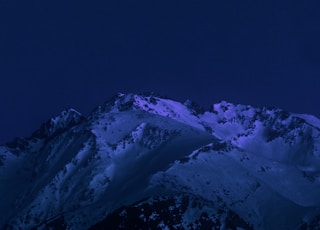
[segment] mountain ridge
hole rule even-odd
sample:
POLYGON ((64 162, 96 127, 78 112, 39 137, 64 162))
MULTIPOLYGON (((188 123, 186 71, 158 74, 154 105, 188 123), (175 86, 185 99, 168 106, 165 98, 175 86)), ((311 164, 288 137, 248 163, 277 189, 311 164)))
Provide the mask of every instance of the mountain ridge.
POLYGON ((204 229, 209 226, 218 228, 226 226, 232 229, 242 228, 247 229, 303 229, 303 227, 317 226, 316 221, 320 216, 319 208, 320 176, 320 121, 315 117, 290 113, 279 109, 255 108, 251 106, 237 105, 223 101, 212 105, 211 109, 205 110, 190 100, 183 103, 150 94, 118 94, 97 108, 87 117, 72 109, 65 110, 61 114, 45 123, 31 137, 19 139, 12 143, 0 147, 0 181, 7 186, 0 189, 0 196, 4 198, 0 205, 0 209, 4 214, 0 219, 0 226, 10 229, 54 228, 59 229, 100 229, 111 223, 126 226, 139 223, 146 227, 155 226, 159 229, 204 229), (176 218, 170 219, 170 212, 175 212, 176 218), (146 214, 140 207, 145 207, 149 210, 146 214))

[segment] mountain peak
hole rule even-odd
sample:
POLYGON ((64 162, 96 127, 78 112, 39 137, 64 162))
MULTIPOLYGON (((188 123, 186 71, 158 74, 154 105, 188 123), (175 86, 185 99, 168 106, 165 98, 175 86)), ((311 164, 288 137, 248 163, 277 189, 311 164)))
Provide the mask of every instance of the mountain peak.
POLYGON ((136 109, 141 109, 146 110, 148 104, 156 104, 158 100, 156 99, 168 99, 165 97, 163 97, 159 95, 152 92, 145 92, 143 93, 137 93, 139 94, 129 93, 126 94, 122 93, 118 93, 105 103, 100 109, 101 110, 105 112, 117 111, 117 112, 131 109, 135 110, 136 109))
POLYGON ((38 138, 46 138, 51 137, 79 123, 86 118, 79 113, 79 112, 72 108, 68 108, 63 111, 57 116, 50 119, 46 122, 41 125, 40 129, 34 132, 32 136, 38 138))
POLYGON ((119 93, 106 102, 103 106, 98 107, 93 113, 93 116, 100 114, 111 113, 115 113, 127 111, 143 111, 152 114, 170 118, 183 123, 186 123, 191 126, 204 130, 203 126, 200 123, 198 115, 205 113, 205 110, 195 103, 189 100, 183 103, 159 95, 151 92, 136 94, 131 93, 127 94, 119 93))
POLYGON ((0 228, 7 229, 59 228, 82 229, 98 229, 125 226, 134 226, 138 228, 220 229, 225 227, 229 229, 318 229, 320 217, 320 137, 319 120, 309 115, 296 115, 280 109, 268 108, 259 108, 223 101, 212 105, 212 110, 206 111, 189 99, 183 103, 159 96, 153 93, 131 94, 119 93, 99 107, 86 119, 74 109, 68 109, 45 123, 31 137, 16 141, 14 146, 0 146, 0 179, 5 185, 0 188, 1 205, 0 228))

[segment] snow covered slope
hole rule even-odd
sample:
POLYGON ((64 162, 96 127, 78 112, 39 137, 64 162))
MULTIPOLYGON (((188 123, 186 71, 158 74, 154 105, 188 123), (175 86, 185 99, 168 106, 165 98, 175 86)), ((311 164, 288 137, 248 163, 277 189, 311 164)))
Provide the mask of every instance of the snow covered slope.
POLYGON ((0 228, 9 229, 116 229, 120 228, 161 229, 309 229, 320 228, 320 209, 320 121, 313 116, 294 114, 277 109, 259 108, 222 102, 213 105, 209 111, 205 111, 191 101, 182 103, 150 94, 118 94, 96 109, 86 118, 73 109, 65 110, 58 116, 49 120, 30 137, 18 139, 0 147, 0 212, 0 228))

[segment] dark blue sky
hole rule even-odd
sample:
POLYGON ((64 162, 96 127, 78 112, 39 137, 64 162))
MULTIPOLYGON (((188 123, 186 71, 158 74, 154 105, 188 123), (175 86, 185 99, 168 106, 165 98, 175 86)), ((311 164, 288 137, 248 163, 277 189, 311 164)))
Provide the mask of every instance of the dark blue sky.
POLYGON ((221 100, 257 106, 275 106, 294 112, 320 115, 319 99, 320 77, 320 2, 315 0, 305 1, 192 1, 84 1, 0 0, 0 101, 1 105, 0 122, 0 142, 8 141, 14 137, 28 135, 43 122, 68 107, 72 107, 85 114, 117 92, 130 92, 153 91, 180 100, 191 99, 206 107, 213 103, 221 100))

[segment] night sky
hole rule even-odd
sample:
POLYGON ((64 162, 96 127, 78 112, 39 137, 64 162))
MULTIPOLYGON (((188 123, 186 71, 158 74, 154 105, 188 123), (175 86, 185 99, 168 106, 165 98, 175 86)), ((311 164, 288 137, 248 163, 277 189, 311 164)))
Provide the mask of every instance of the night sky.
POLYGON ((189 98, 207 108, 213 103, 223 100, 256 106, 272 106, 299 113, 308 113, 320 116, 319 98, 320 80, 320 0, 301 1, 241 1, 237 0, 219 1, 89 1, 0 0, 0 101, 1 105, 0 122, 0 144, 19 136, 28 136, 45 121, 68 107, 72 107, 86 115, 94 108, 118 92, 138 92, 151 91, 183 101, 189 98))

